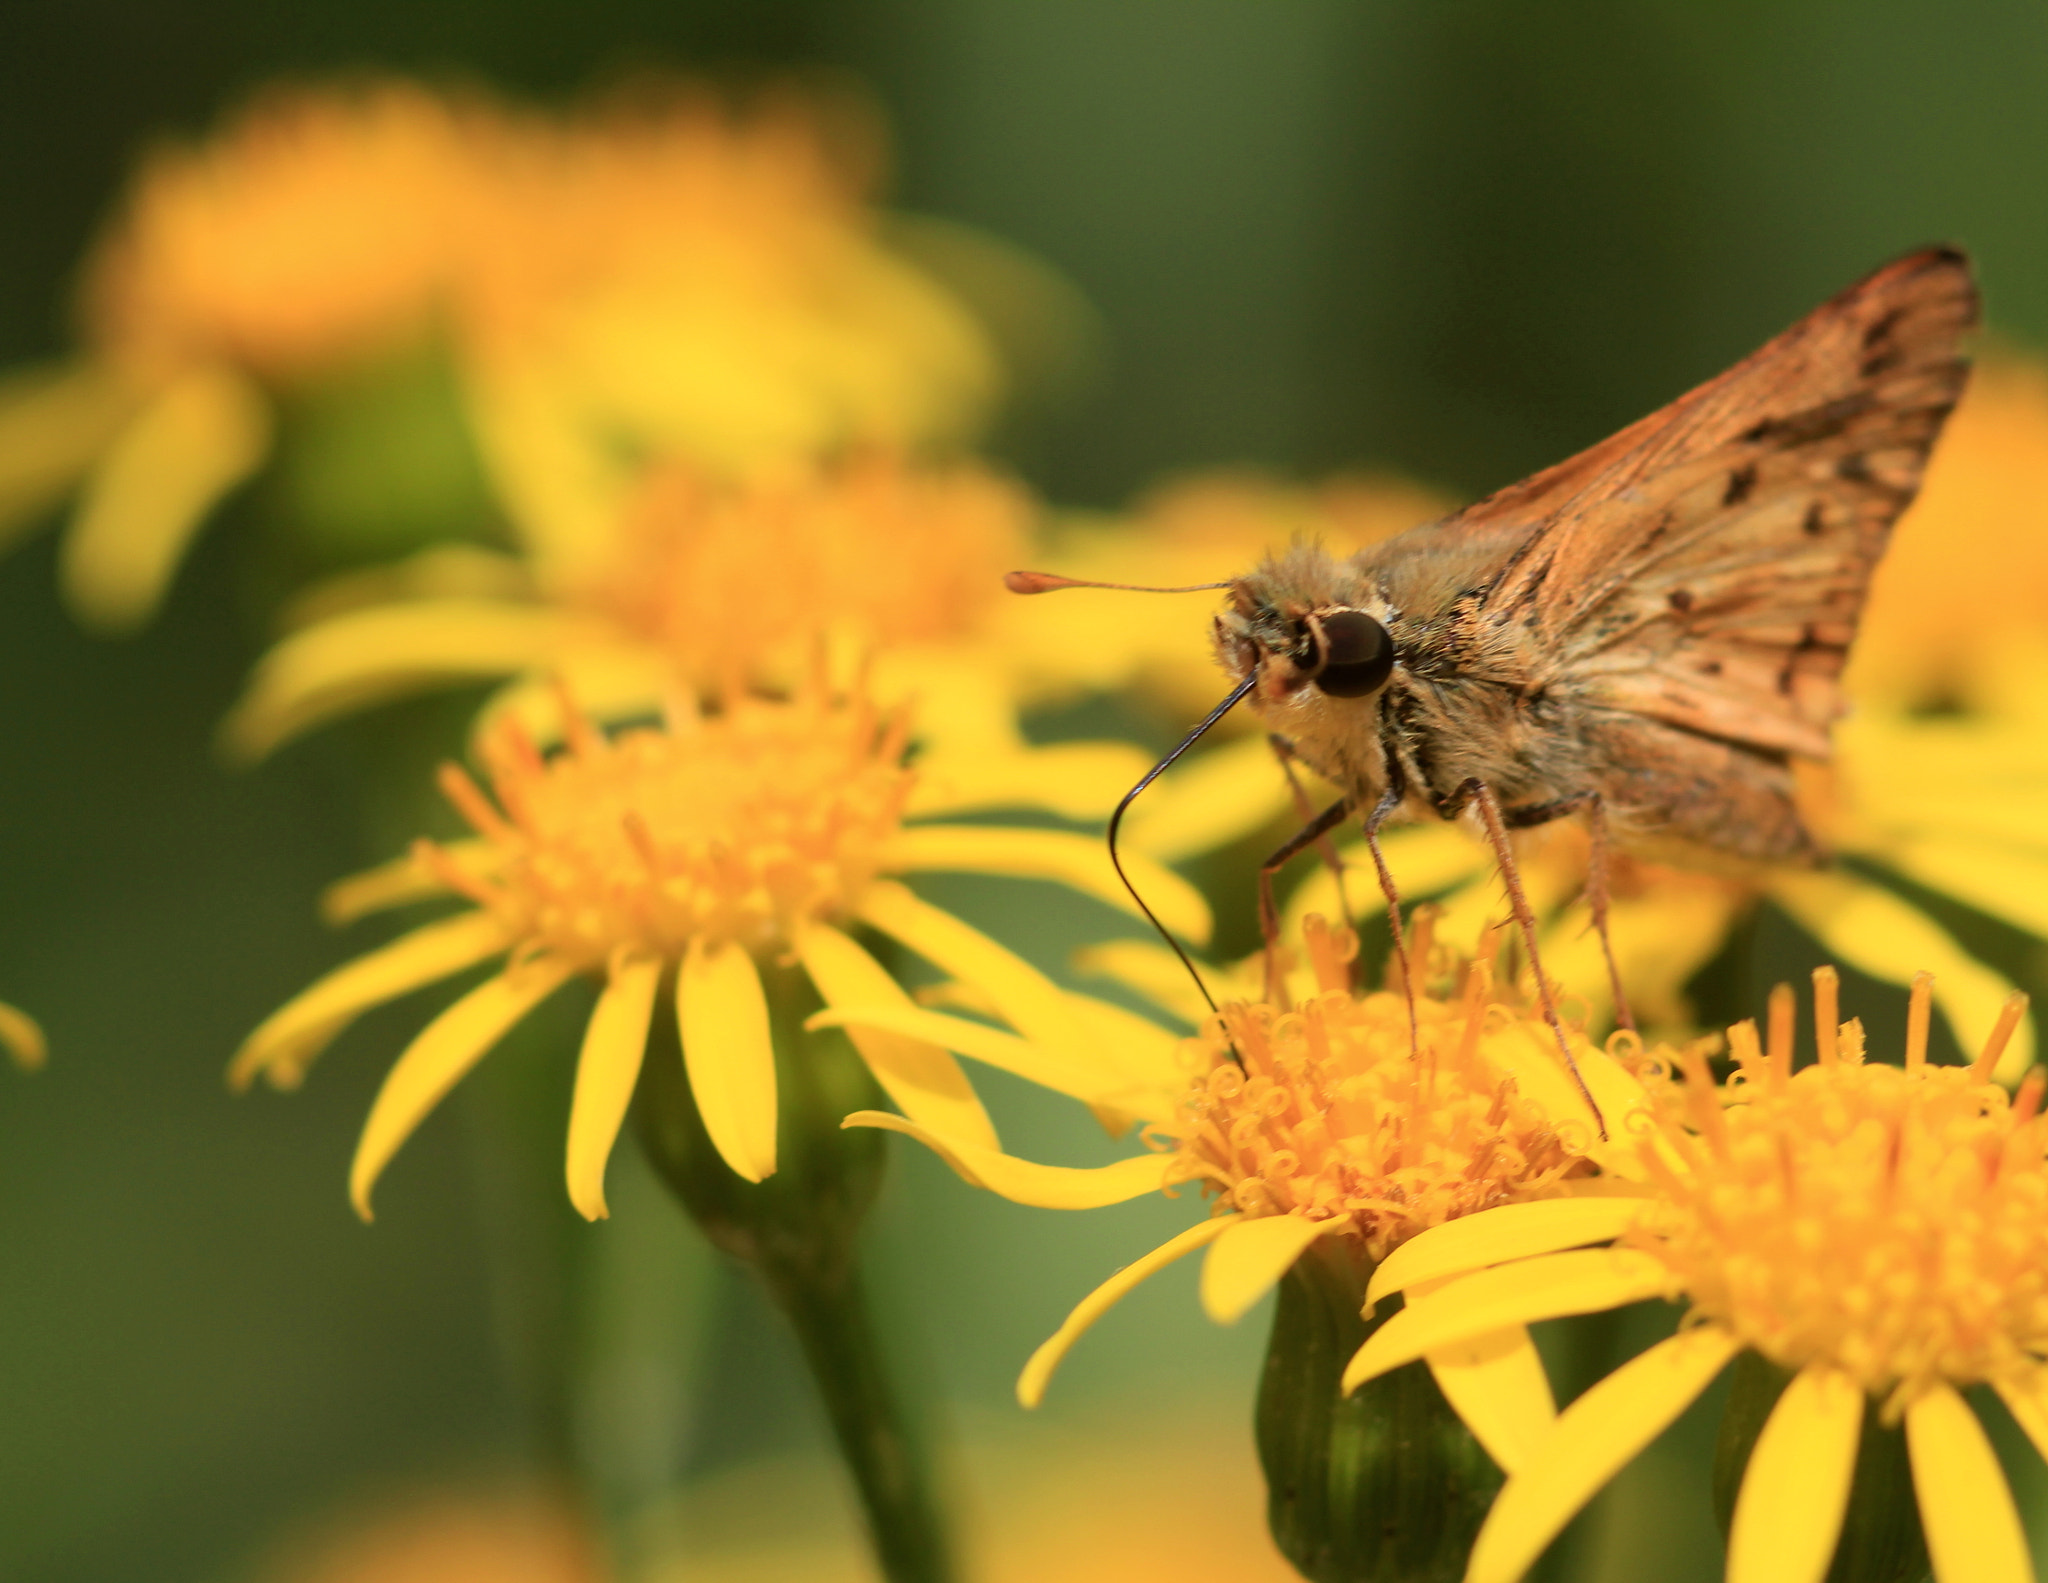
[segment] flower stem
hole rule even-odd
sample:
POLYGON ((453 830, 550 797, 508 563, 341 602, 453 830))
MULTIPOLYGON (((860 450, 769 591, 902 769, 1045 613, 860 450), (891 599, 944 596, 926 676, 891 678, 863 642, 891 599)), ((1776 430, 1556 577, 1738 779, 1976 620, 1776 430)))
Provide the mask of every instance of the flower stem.
POLYGON ((922 1462, 888 1380, 858 1270, 849 1268, 840 1280, 818 1280, 810 1271, 763 1267, 762 1273, 779 1306, 791 1320, 820 1391, 842 1455, 858 1489, 881 1572, 892 1583, 943 1583, 953 1572, 942 1524, 922 1462))
POLYGON ((672 1022, 660 1017, 645 1059, 635 1109, 641 1141, 656 1170, 715 1245, 753 1267, 795 1331, 863 1506, 876 1558, 888 1583, 946 1583, 954 1576, 944 1524, 907 1417, 891 1384, 859 1270, 857 1235, 879 1187, 886 1158, 886 1136, 870 1129, 841 1130, 844 1115, 882 1102, 874 1079, 838 1030, 805 1031, 802 1021, 819 1003, 799 971, 768 966, 762 970, 775 1034, 778 1089, 778 1169, 762 1183, 749 1183, 728 1169, 711 1142, 692 1099, 672 1022))

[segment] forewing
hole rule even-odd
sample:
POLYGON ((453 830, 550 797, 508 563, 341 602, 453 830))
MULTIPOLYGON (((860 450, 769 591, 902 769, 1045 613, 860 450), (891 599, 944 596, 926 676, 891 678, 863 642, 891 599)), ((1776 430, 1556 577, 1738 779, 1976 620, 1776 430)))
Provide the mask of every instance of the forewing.
POLYGON ((1442 525, 1446 539, 1523 537, 1473 614, 1478 628, 1524 625, 1581 696, 1742 745, 1825 757, 1828 724, 1841 710, 1838 679, 1877 563, 1895 520, 1916 493, 1928 454, 1967 377, 1957 343, 1976 320, 1977 300, 1966 257, 1937 248, 1894 261, 1827 303, 1732 369, 1587 452, 1475 505, 1442 525))

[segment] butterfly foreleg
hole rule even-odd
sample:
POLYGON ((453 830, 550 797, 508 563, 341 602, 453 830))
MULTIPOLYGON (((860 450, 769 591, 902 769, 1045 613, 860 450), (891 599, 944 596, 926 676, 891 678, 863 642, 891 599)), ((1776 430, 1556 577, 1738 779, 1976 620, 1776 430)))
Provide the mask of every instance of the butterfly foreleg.
POLYGON ((1352 811, 1351 798, 1340 799, 1310 821, 1264 861, 1258 872, 1258 909, 1264 948, 1265 990, 1267 999, 1277 1007, 1281 999, 1282 979, 1279 970, 1279 916, 1273 893, 1273 879, 1278 870, 1309 846, 1322 842, 1352 811))
POLYGON ((1364 822, 1365 839, 1387 909, 1393 955, 1402 982, 1411 1034, 1411 1055, 1419 1058, 1419 1026, 1415 1003, 1415 969, 1409 955, 1400 908, 1400 897, 1379 841, 1379 830, 1389 817, 1401 807, 1406 798, 1405 781, 1397 761, 1389 760, 1389 784, 1364 822))
MULTIPOLYGON (((1286 778, 1298 817, 1307 823, 1315 817, 1314 805, 1295 768, 1301 761, 1299 752, 1288 738, 1275 733, 1268 736, 1268 743, 1286 778)), ((1340 910, 1346 921, 1353 917, 1347 894, 1345 864, 1327 833, 1316 841, 1317 851, 1331 872, 1338 894, 1340 910)))
POLYGON ((1607 1136, 1604 1119, 1570 1050, 1551 985, 1542 968, 1537 937, 1537 922, 1520 879, 1509 838, 1509 825, 1498 798, 1485 781, 1473 776, 1438 804, 1448 818, 1469 805, 1476 809, 1495 856, 1513 916, 1523 940, 1537 988, 1541 1008, 1567 1068, 1594 1116, 1603 1140, 1607 1136))
POLYGON ((1583 813, 1589 839, 1588 865, 1584 891, 1610 980, 1616 1025, 1634 1031, 1635 1024, 1612 946, 1609 924, 1609 870, 1611 849, 1602 796, 1597 790, 1588 789, 1564 798, 1503 810, 1504 821, 1510 829, 1532 828, 1575 813, 1583 813))

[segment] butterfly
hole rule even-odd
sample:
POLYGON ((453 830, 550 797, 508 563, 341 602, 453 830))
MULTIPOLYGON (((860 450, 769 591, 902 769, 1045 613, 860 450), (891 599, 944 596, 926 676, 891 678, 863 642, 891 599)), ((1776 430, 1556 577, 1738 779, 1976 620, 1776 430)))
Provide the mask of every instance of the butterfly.
MULTIPOLYGON (((1965 254, 1933 247, 1895 260, 1843 291, 1732 368, 1588 450, 1464 509, 1343 558, 1300 544, 1223 584, 1228 602, 1213 624, 1214 651, 1235 685, 1224 707, 1246 701, 1284 753, 1318 771, 1344 795, 1265 864, 1261 897, 1270 928, 1272 872, 1351 815, 1361 816, 1400 948, 1398 900, 1375 837, 1388 818, 1476 815, 1493 848, 1553 1026, 1557 1016, 1535 955, 1535 922, 1515 874, 1509 831, 1577 815, 1593 837, 1587 899, 1605 944, 1607 844, 1680 846, 1749 862, 1818 862, 1822 853, 1794 803, 1793 760, 1829 758, 1829 724, 1844 711, 1840 678, 1878 560, 1968 376, 1959 341, 1977 323, 1978 297, 1965 254)), ((1015 574, 1018 592, 1070 584, 1044 574, 1015 574)))

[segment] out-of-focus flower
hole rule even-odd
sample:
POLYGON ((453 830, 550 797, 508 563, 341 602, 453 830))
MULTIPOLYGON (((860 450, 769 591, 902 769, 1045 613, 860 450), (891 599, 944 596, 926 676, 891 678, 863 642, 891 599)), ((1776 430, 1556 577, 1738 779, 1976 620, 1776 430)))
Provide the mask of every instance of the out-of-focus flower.
POLYGON ((764 94, 738 115, 704 91, 664 91, 643 104, 589 115, 556 136, 530 139, 511 184, 503 234, 477 253, 459 305, 473 414, 492 473, 520 534, 541 559, 571 562, 602 547, 647 458, 687 458, 719 474, 743 476, 861 444, 894 447, 955 444, 977 433, 1000 391, 1000 370, 988 334, 961 301, 885 241, 867 202, 883 163, 878 120, 850 94, 764 94))
POLYGON ((1590 1312, 1657 1296, 1688 1303, 1686 1324, 1573 1402, 1502 1491, 1471 1553, 1470 1583, 1514 1583, 1583 1503, 1747 1348, 1793 1374, 1750 1454, 1730 1532, 1729 1577, 1822 1577, 1842 1529, 1865 1412, 1904 1426, 1922 1524, 1939 1583, 2031 1579, 2024 1535, 1998 1459, 1960 1392, 1988 1383, 2048 1456, 2048 1121, 2039 1116, 2044 1074, 2033 1071, 2012 1100, 1990 1077, 2022 1009, 2017 999, 1971 1068, 1927 1064, 1928 982, 1916 982, 1902 1066, 1865 1063, 1860 1024, 1835 1025, 1833 975, 1822 972, 1818 1063, 1792 1071, 1792 995, 1780 992, 1767 1045, 1749 1023, 1730 1031, 1740 1075, 1718 1092, 1697 1048, 1680 1057, 1686 1081, 1663 1088, 1638 1156, 1658 1192, 1643 1202, 1609 1201, 1615 1222, 1603 1231, 1559 1220, 1548 1204, 1470 1220, 1416 1239, 1379 1269, 1371 1296, 1408 1289, 1409 1304, 1364 1345, 1346 1377, 1349 1386, 1499 1324, 1590 1312))
MULTIPOLYGON (((1020 1400, 1035 1406, 1064 1353, 1108 1308, 1158 1269, 1206 1245, 1201 1297, 1209 1315, 1226 1324, 1243 1315, 1321 1237, 1343 1239, 1366 1270, 1423 1229, 1500 1204, 1567 1198, 1603 1165, 1632 1163, 1610 1140, 1626 1139, 1648 1101, 1621 1063, 1574 1034, 1573 1055, 1602 1111, 1596 1119, 1561 1060, 1550 1027, 1511 996, 1496 994, 1488 967, 1472 965, 1456 998, 1417 993, 1413 1040, 1406 997, 1392 990, 1358 996, 1348 984, 1356 937, 1315 918, 1303 930, 1312 992, 1296 1009, 1233 1001, 1194 1038, 1178 1044, 1139 1018, 1103 1033, 1152 1077, 1125 1102, 1146 1122, 1151 1151, 1092 1171, 1034 1165, 950 1134, 937 1124, 873 1111, 848 1120, 916 1135, 943 1156, 965 1180, 1019 1202, 1058 1208, 1089 1208, 1196 1181, 1214 1200, 1211 1216, 1124 1268, 1083 1301, 1029 1362, 1018 1384, 1020 1400)), ((1516 1333, 1477 1358, 1446 1353, 1431 1360, 1440 1385, 1503 1467, 1551 1420, 1552 1404, 1526 1333, 1516 1333)), ((843 1007, 828 1020, 924 1036, 971 1054, 976 1026, 930 1012, 843 1007)))
MULTIPOLYGON (((1098 845, 1068 832, 907 822, 955 807, 944 785, 904 766, 905 724, 814 683, 785 702, 737 696, 716 713, 606 739, 568 709, 566 752, 546 760, 509 719, 482 742, 494 799, 450 765, 442 789, 477 833, 458 843, 421 842, 408 859, 339 886, 331 905, 340 917, 423 897, 460 896, 474 904, 331 973, 266 1020, 234 1059, 232 1080, 294 1085, 317 1053, 364 1010, 497 957, 502 968, 436 1017, 399 1058, 374 1104, 351 1173, 351 1196, 362 1214, 383 1165, 453 1084, 542 999, 579 974, 604 983, 579 1059, 566 1158, 570 1198, 587 1217, 604 1215, 603 1169, 634 1088, 657 1003, 673 1003, 692 1093, 710 1139, 734 1173, 758 1182, 776 1170, 775 1055, 761 965, 796 961, 826 1004, 911 1002, 853 931, 875 929, 975 988, 1018 1032, 976 1053, 1033 1078, 1089 1086, 1108 1104, 1118 1086, 1089 1061, 1084 1029, 1061 992, 1004 947, 914 894, 894 876, 937 869, 1056 880, 1119 904, 1127 902, 1098 845)), ((884 1089, 910 1116, 993 1149, 996 1133, 953 1058, 927 1041, 862 1030, 853 1040, 884 1089)), ((1189 886, 1155 866, 1145 876, 1148 895, 1195 935, 1207 930, 1206 908, 1189 886)))
POLYGON ((990 619, 1029 536, 1034 505, 1019 487, 975 464, 922 465, 879 451, 738 483, 675 464, 653 473, 607 538, 607 555, 585 554, 575 567, 434 552, 393 573, 349 578, 328 595, 342 605, 282 640, 262 661, 223 731, 232 752, 252 758, 339 714, 431 686, 482 678, 514 678, 484 714, 512 713, 540 731, 551 718, 558 679, 598 718, 646 717, 672 695, 708 696, 744 686, 781 690, 802 674, 822 642, 887 702, 914 698, 928 768, 967 798, 1001 804, 1023 771, 1032 799, 1074 818, 1099 817, 1143 771, 1145 758, 1127 744, 1071 742, 1027 751, 1010 689, 1010 660, 990 619))
POLYGON ((884 243, 865 196, 878 164, 872 121, 842 96, 776 91, 739 107, 691 86, 667 87, 635 104, 553 119, 397 81, 337 88, 269 92, 203 142, 160 149, 143 167, 87 268, 83 299, 89 353, 78 363, 17 379, 0 402, 0 509, 25 522, 83 475, 84 487, 64 552, 66 588, 86 619, 119 628, 147 617, 208 509, 267 456, 275 400, 433 338, 456 364, 471 426, 513 526, 552 558, 573 558, 589 524, 606 521, 647 455, 682 454, 724 471, 771 466, 846 444, 946 444, 974 430, 999 387, 994 350, 973 314, 943 285, 884 243))
POLYGON ((0 1001, 0 1045, 20 1067, 31 1071, 44 1065, 47 1057, 47 1044, 40 1026, 25 1013, 11 1005, 0 1001))
POLYGON ((317 1530, 283 1541, 253 1575, 265 1583, 599 1583, 606 1576, 596 1538, 566 1501, 532 1492, 494 1494, 451 1492, 414 1496, 385 1508, 359 1511, 322 1523, 317 1530))

